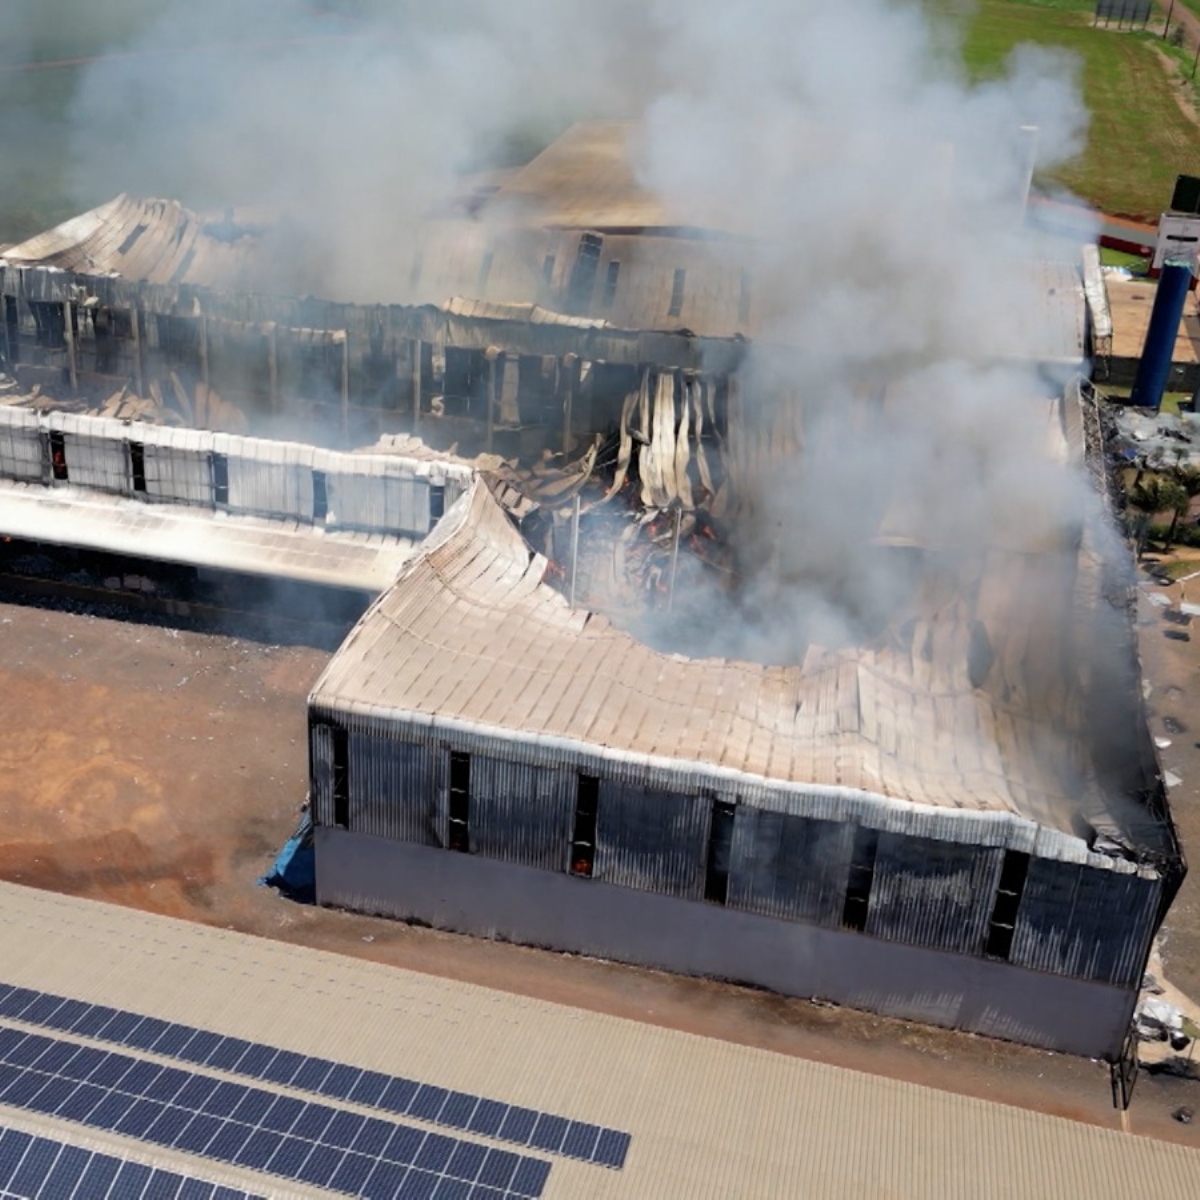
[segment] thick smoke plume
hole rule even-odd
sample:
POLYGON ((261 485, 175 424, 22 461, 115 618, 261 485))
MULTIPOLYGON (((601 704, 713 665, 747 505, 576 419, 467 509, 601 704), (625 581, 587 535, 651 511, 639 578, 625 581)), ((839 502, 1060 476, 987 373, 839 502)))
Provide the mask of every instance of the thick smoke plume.
MULTIPOLYGON (((748 267, 761 336, 744 381, 744 407, 760 423, 795 419, 796 457, 758 481, 739 536, 749 583, 741 610, 711 623, 726 639, 711 648, 787 661, 815 640, 836 645, 875 627, 914 586, 910 570, 866 550, 898 503, 905 535, 945 556, 992 542, 1039 544, 1084 521, 1085 488, 1045 462, 1045 397, 1053 388, 1031 368, 1044 317, 1027 262, 1041 252, 1021 226, 1020 209, 1035 146, 1040 169, 1078 152, 1087 126, 1071 63, 1042 51, 1020 50, 999 79, 972 85, 961 72, 950 26, 933 26, 920 4, 873 0, 844 4, 803 0, 616 0, 603 4, 564 0, 454 0, 434 5, 407 0, 125 0, 104 5, 104 21, 138 30, 86 70, 72 108, 72 158, 82 200, 122 191, 176 196, 195 207, 265 203, 289 215, 297 285, 360 301, 403 300, 420 220, 446 200, 462 170, 519 156, 582 116, 639 118, 635 157, 638 179, 686 223, 733 232, 725 250, 748 267), (873 411, 863 397, 888 392, 888 402, 873 411)), ((93 13, 85 4, 32 0, 5 7, 5 32, 32 27, 54 9, 93 13)))

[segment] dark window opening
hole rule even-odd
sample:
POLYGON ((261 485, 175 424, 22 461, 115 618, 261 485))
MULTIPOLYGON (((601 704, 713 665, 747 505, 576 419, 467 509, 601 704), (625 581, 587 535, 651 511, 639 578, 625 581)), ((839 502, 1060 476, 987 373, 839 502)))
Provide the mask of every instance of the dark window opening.
POLYGON ((602 305, 606 308, 612 308, 615 298, 620 269, 620 261, 613 260, 608 263, 604 285, 602 305))
POLYGON ((599 791, 599 779, 594 776, 579 774, 574 831, 571 849, 570 873, 591 878, 594 869, 599 791))
POLYGON ((878 842, 878 831, 860 826, 855 831, 852 856, 848 879, 842 923, 845 928, 861 932, 866 928, 871 888, 873 881, 878 842))
POLYGON ((486 287, 494 259, 494 253, 490 251, 484 254, 481 264, 477 284, 478 288, 482 289, 486 287))
POLYGON ((136 492, 146 493, 146 482, 144 444, 137 442, 129 442, 131 472, 133 489, 136 492))
POLYGON ((64 305, 60 303, 29 301, 29 309, 34 319, 36 330, 36 344, 40 347, 57 350, 65 348, 65 318, 64 305))
POLYGON ((449 808, 449 850, 469 852, 470 754, 458 752, 450 752, 449 808))
POLYGON ((549 287, 552 282, 556 258, 552 253, 545 256, 542 266, 542 279, 545 286, 549 287))
POLYGON ((602 247, 602 238, 594 234, 584 234, 581 238, 577 257, 572 272, 568 292, 568 307, 571 312, 578 313, 586 312, 591 305, 602 247))
POLYGON ((49 446, 51 466, 53 479, 57 481, 68 481, 68 468, 65 447, 65 434, 60 431, 54 431, 49 434, 49 446))
POLYGON ((676 269, 674 273, 671 298, 668 315, 677 318, 681 313, 683 304, 686 275, 686 269, 676 269))
POLYGON ((314 469, 312 473, 313 501, 313 522, 324 522, 327 516, 328 510, 327 481, 326 472, 314 469))
POLYGON ((1014 938, 1016 921, 1030 864, 1030 854, 1007 849, 1004 857, 985 948, 985 956, 1007 961, 1010 955, 1014 938))
POLYGON ((705 899, 723 906, 726 902, 736 807, 733 803, 715 799, 712 804, 710 830, 706 870, 705 899))
POLYGON ((430 528, 445 514, 445 485, 430 485, 429 494, 430 528))
POLYGON ((350 798, 349 775, 348 733, 344 728, 333 727, 332 732, 333 766, 333 791, 334 825, 344 829, 350 829, 350 798))
POLYGON ((213 452, 210 457, 214 504, 227 504, 229 497, 229 485, 228 460, 225 454, 213 452))
POLYGON ((442 386, 444 416, 484 419, 489 389, 489 370, 488 361, 484 352, 449 346, 445 350, 442 386))
POLYGON ((20 331, 19 314, 16 297, 4 296, 4 318, 6 325, 8 351, 12 364, 20 361, 19 335, 20 331))

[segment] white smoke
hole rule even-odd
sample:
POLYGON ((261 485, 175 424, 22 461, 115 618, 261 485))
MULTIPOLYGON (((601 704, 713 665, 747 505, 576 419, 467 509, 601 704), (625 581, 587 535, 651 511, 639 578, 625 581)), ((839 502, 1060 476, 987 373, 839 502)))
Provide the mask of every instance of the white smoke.
MULTIPOLYGON (((737 234, 727 249, 750 269, 761 344, 747 378, 747 405, 797 405, 804 430, 799 458, 761 482, 756 525, 742 532, 752 560, 784 567, 796 629, 786 634, 772 617, 768 657, 791 656, 814 636, 837 642, 856 635, 864 603, 886 609, 909 585, 865 549, 898 494, 921 542, 950 551, 1024 533, 1033 542, 1083 520, 1084 488, 1044 462, 1044 407, 1025 402, 1046 394, 1048 385, 1026 365, 1044 333, 1041 302, 1028 262, 1042 251, 1019 221, 1033 125, 1041 170, 1079 151, 1087 126, 1072 61, 1034 48, 1019 50, 998 79, 969 83, 954 49, 954 26, 932 24, 922 5, 894 0, 756 0, 619 0, 604 4, 565 0, 454 0, 434 5, 407 0, 162 0, 141 32, 87 70, 73 108, 72 145, 80 189, 174 195, 195 206, 266 202, 296 222, 297 277, 321 280, 327 295, 364 301, 402 299, 422 219, 451 193, 463 167, 504 157, 506 143, 544 141, 577 117, 638 118, 635 160, 639 179, 685 225, 711 226, 737 234), (862 417, 862 390, 889 386, 896 398, 875 416, 862 417)), ((128 12, 144 12, 151 0, 125 0, 128 12)))

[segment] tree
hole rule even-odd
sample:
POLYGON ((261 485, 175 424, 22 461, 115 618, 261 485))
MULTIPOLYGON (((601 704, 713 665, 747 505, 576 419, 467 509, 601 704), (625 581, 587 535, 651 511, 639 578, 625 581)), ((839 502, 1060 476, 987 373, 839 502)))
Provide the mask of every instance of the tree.
MULTIPOLYGON (((1134 487, 1130 495, 1130 504, 1150 518, 1166 512, 1171 512, 1171 523, 1164 542, 1164 550, 1170 550, 1177 532, 1179 520, 1187 514, 1190 498, 1188 488, 1177 479, 1156 475, 1143 480, 1134 487)), ((1196 484, 1200 490, 1200 480, 1196 484)))

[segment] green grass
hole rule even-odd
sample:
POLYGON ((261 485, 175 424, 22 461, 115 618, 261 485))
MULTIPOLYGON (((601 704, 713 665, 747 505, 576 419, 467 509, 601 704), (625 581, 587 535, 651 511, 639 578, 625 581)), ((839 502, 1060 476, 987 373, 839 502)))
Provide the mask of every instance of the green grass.
POLYGON ((1143 256, 1135 255, 1101 246, 1099 252, 1102 266, 1123 267, 1135 274, 1145 274, 1148 268, 1149 260, 1143 256))
POLYGON ((1165 45, 1150 34, 1091 27, 1093 3, 1080 0, 981 0, 964 29, 963 54, 968 72, 979 80, 997 75, 1014 47, 1026 41, 1064 49, 1078 57, 1085 100, 1092 115, 1087 147, 1079 159, 1057 170, 1052 177, 1108 213, 1153 220, 1169 200, 1175 178, 1179 173, 1200 174, 1200 129, 1185 116, 1173 91, 1171 78, 1155 51, 1165 45))

